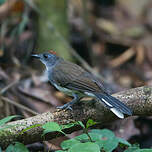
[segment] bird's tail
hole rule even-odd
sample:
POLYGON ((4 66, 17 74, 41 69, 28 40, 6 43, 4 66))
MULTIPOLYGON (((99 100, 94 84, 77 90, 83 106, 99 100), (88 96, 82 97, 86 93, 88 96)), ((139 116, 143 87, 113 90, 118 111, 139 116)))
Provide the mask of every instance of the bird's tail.
POLYGON ((132 115, 132 110, 120 101, 114 97, 108 94, 94 93, 95 96, 102 101, 107 108, 108 108, 116 115, 120 118, 124 118, 124 114, 131 115, 132 115))

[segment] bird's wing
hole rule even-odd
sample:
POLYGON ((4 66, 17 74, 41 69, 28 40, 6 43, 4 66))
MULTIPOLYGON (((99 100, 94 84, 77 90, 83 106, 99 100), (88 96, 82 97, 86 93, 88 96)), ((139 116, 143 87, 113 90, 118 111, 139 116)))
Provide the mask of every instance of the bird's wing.
POLYGON ((79 66, 70 62, 64 61, 65 62, 60 62, 60 63, 56 65, 52 72, 53 79, 54 79, 57 84, 63 87, 74 90, 85 92, 103 92, 104 88, 100 88, 102 87, 98 84, 98 80, 95 79, 95 77, 83 69, 79 66))

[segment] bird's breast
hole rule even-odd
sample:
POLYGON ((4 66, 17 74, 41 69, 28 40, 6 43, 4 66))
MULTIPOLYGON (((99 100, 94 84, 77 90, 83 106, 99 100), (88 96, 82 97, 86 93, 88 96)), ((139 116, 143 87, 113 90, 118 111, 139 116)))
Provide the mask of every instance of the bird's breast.
POLYGON ((62 87, 54 83, 53 85, 60 91, 70 96, 72 96, 72 90, 62 87))

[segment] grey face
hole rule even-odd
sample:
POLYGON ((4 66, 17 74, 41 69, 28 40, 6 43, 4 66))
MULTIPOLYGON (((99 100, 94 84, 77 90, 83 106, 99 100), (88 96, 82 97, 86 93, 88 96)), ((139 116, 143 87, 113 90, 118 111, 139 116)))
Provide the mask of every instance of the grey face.
POLYGON ((46 67, 47 68, 55 64, 58 59, 58 58, 55 54, 47 53, 43 53, 41 54, 33 54, 32 57, 39 59, 46 67))

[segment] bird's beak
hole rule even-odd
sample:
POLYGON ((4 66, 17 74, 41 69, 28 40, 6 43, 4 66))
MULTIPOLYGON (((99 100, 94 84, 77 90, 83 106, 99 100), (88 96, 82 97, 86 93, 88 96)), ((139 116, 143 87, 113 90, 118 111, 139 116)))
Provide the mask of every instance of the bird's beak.
POLYGON ((35 54, 30 55, 34 58, 40 59, 40 55, 36 54, 35 54))

